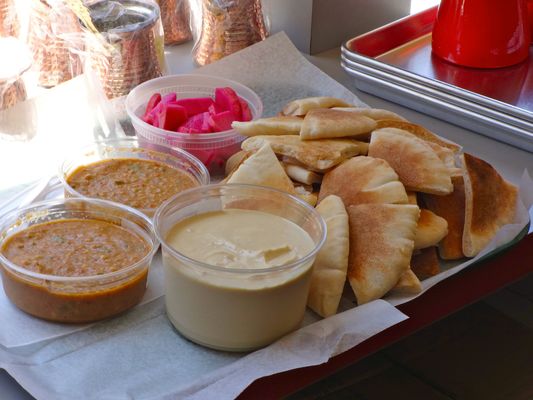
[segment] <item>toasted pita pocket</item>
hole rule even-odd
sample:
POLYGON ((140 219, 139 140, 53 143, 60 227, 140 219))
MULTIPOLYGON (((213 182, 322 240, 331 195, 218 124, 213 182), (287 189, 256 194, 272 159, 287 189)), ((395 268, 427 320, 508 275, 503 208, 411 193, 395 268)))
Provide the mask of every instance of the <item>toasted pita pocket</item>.
POLYGON ((453 142, 448 140, 441 137, 421 126, 410 122, 405 121, 401 121, 393 119, 382 119, 377 122, 377 129, 386 128, 396 128, 404 130, 409 132, 413 134, 419 138, 424 140, 430 142, 434 143, 451 150, 455 153, 459 152, 462 148, 461 146, 453 142))
POLYGON ((227 181, 228 184, 238 183, 243 184, 251 184, 272 187, 293 194, 295 193, 294 185, 284 170, 267 142, 255 153, 245 160, 231 176, 227 181))
POLYGON ((319 202, 323 199, 332 194, 339 196, 343 201, 346 207, 356 204, 373 203, 408 203, 407 195, 403 184, 398 180, 398 176, 385 160, 363 156, 351 158, 325 174, 323 178, 319 194, 319 202))
POLYGON ((336 313, 340 301, 344 286, 348 264, 349 244, 349 237, 348 216, 341 199, 336 196, 329 196, 321 202, 321 203, 316 209, 326 222, 327 230, 327 237, 325 243, 317 255, 314 263, 308 300, 307 305, 314 311, 322 317, 327 317, 336 313))
POLYGON ((448 234, 443 238, 439 244, 439 253, 440 257, 446 260, 450 260, 459 259, 464 257, 462 246, 465 210, 465 196, 464 185, 462 176, 452 176, 452 181, 454 188, 453 192, 447 195, 443 196, 424 194, 423 199, 424 203, 428 209, 445 219, 448 225, 448 234))
POLYGON ((437 245, 448 233, 448 226, 447 221, 443 218, 426 209, 421 209, 415 237, 415 249, 421 249, 437 245))
POLYGON ((465 204, 465 221, 463 235, 463 253, 469 257, 475 256, 486 246, 502 226, 512 223, 515 215, 518 191, 517 187, 503 179, 495 169, 488 163, 469 154, 465 153, 462 157, 464 170, 465 204))
POLYGON ((402 274, 409 269, 409 264, 414 246, 414 240, 419 212, 419 207, 412 205, 375 204, 362 204, 348 207, 350 234, 350 244, 348 274, 349 281, 359 304, 363 304, 381 297, 392 289, 398 282, 402 274))
POLYGON ((404 295, 417 294, 421 292, 422 290, 421 282, 414 272, 410 269, 408 269, 402 273, 399 280, 395 286, 391 289, 390 294, 397 294, 404 295))
POLYGON ((411 269, 415 274, 419 280, 424 280, 439 273, 440 273, 440 264, 438 259, 436 247, 429 247, 424 249, 419 250, 413 253, 411 260, 411 269))
POLYGON ((227 161, 226 162, 225 169, 225 173, 227 177, 233 173, 247 158, 251 156, 252 152, 248 152, 242 150, 238 152, 229 157, 227 161))
POLYGON ((451 170, 443 162, 431 147, 426 142, 407 132, 393 128, 383 128, 373 132, 369 148, 369 156, 385 159, 398 175, 400 180, 405 186, 409 190, 441 195, 450 193, 454 190, 451 181, 451 170))
POLYGON ((300 131, 303 122, 302 118, 289 116, 279 116, 277 117, 263 118, 245 122, 236 121, 232 122, 232 127, 240 134, 246 136, 269 135, 290 135, 288 134, 298 135, 300 131))
POLYGON ((313 207, 316 206, 318 198, 318 193, 314 192, 313 193, 312 187, 306 187, 305 185, 301 186, 299 185, 295 185, 295 194, 300 198, 306 202, 313 207))
POLYGON ((287 116, 303 116, 307 114, 310 110, 320 108, 343 107, 349 107, 354 106, 344 101, 344 100, 332 97, 310 97, 292 101, 285 105, 281 113, 287 116))
POLYGON ((303 141, 297 136, 287 135, 279 136, 259 136, 251 137, 243 141, 241 147, 245 150, 256 150, 266 143, 269 143, 275 153, 281 155, 296 159, 308 168, 315 171, 323 171, 328 169, 355 155, 359 154, 360 150, 365 148, 366 144, 354 140, 346 139, 303 141))
POLYGON ((416 192, 408 191, 406 192, 407 194, 408 199, 407 203, 410 204, 414 205, 418 205, 418 201, 416 192))
POLYGON ((352 137, 356 139, 367 137, 376 127, 376 121, 368 117, 356 113, 327 109, 315 109, 308 112, 304 119, 300 132, 300 138, 304 140, 327 139, 341 137, 352 137))
POLYGON ((359 115, 363 115, 377 121, 382 120, 390 120, 407 121, 406 119, 397 114, 393 112, 388 110, 372 108, 360 107, 336 107, 332 110, 346 111, 358 114, 359 115))
MULTIPOLYGON (((461 174, 461 170, 456 167, 455 158, 455 153, 450 149, 433 142, 424 140, 423 138, 418 138, 423 140, 426 145, 430 147, 441 160, 450 170, 450 174, 461 174)), ((402 135, 407 138, 411 138, 416 135, 406 130, 393 128, 388 132, 392 132, 398 135, 402 135)))
POLYGON ((321 183, 322 179, 322 175, 315 172, 309 170, 301 166, 297 165, 282 163, 283 166, 288 176, 294 181, 309 185, 321 183))

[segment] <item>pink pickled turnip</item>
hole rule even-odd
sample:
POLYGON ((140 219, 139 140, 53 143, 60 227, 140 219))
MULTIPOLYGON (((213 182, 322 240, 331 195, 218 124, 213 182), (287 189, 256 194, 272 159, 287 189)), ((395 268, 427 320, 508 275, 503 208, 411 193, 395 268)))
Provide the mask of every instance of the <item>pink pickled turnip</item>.
POLYGON ((148 117, 150 117, 154 121, 158 119, 163 107, 165 104, 169 104, 175 101, 176 99, 176 93, 170 93, 164 96, 163 96, 156 106, 149 112, 148 117))
POLYGON ((252 116, 253 117, 249 106, 245 99, 239 98, 242 114, 241 112, 241 117, 240 121, 248 121, 252 120, 252 116))
POLYGON ((158 93, 154 93, 150 98, 147 104, 143 118, 148 116, 149 113, 161 102, 162 98, 160 94, 158 93))
POLYGON ((215 104, 217 113, 224 111, 228 111, 232 112, 235 116, 237 120, 241 121, 242 113, 240 99, 239 97, 233 89, 229 87, 225 87, 221 88, 215 88, 215 104))
POLYGON ((209 112, 204 112, 191 117, 180 127, 184 130, 179 130, 180 132, 195 133, 209 133, 213 131, 207 121, 207 119, 209 116, 209 112))
POLYGON ((158 123, 159 128, 172 131, 176 131, 187 119, 187 114, 185 108, 181 106, 174 104, 167 104, 163 103, 161 111, 159 114, 158 123))
POLYGON ((231 127, 231 123, 236 120, 235 115, 230 111, 225 111, 213 115, 209 115, 208 122, 214 132, 220 132, 232 129, 231 127))
POLYGON ((201 97, 197 98, 192 98, 176 99, 173 103, 183 106, 187 111, 188 116, 193 116, 205 112, 209 110, 210 106, 214 105, 214 100, 209 97, 201 97))

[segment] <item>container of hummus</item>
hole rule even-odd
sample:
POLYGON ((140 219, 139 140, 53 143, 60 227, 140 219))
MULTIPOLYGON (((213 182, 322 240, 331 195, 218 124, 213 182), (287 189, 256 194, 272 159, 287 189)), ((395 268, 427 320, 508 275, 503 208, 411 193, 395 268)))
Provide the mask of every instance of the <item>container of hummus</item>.
POLYGON ((74 323, 91 322, 116 315, 136 305, 145 293, 149 266, 159 243, 149 218, 135 209, 104 200, 71 198, 38 203, 12 212, 2 217, 0 224, 0 262, 4 292, 12 303, 22 310, 34 316, 55 322, 74 323))
POLYGON ((178 331, 187 338, 204 346, 227 351, 248 351, 265 346, 299 327, 305 312, 313 261, 325 239, 326 227, 320 215, 310 206, 296 197, 274 189, 250 185, 210 185, 185 191, 170 199, 159 208, 154 218, 154 226, 161 242, 165 275, 165 292, 167 315, 178 331))
POLYGON ((140 146, 137 138, 125 138, 98 141, 82 149, 78 154, 74 154, 60 166, 59 177, 65 188, 65 197, 85 197, 98 198, 121 203, 135 208, 152 217, 157 207, 167 199, 180 192, 190 188, 208 184, 210 179, 207 169, 200 161, 186 152, 179 149, 170 149, 163 145, 154 144, 148 149, 140 146))

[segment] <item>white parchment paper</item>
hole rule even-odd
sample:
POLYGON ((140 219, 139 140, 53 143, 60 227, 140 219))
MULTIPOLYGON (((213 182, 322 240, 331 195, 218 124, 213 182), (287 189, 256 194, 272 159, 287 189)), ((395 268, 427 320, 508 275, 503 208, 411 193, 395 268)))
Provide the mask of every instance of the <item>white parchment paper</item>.
MULTIPOLYGON (((76 326, 52 324, 29 317, 12 306, 0 290, 0 320, 10 322, 0 324, 0 367, 5 369, 34 396, 40 399, 170 399, 181 398, 204 399, 232 399, 257 378, 300 367, 320 364, 408 317, 393 307, 414 297, 388 298, 389 302, 380 300, 354 308, 354 297, 347 291, 341 301, 340 314, 321 321, 313 312, 307 312, 301 329, 264 349, 248 354, 215 351, 193 344, 179 335, 166 318, 162 293, 162 279, 160 260, 155 259, 150 277, 149 290, 143 304, 119 317, 92 325, 76 326)), ((305 60, 283 33, 194 72, 219 75, 242 82, 255 90, 262 97, 265 107, 264 115, 274 115, 288 101, 294 98, 321 95, 336 96, 357 104, 363 105, 352 93, 305 60)), ((533 203, 533 184, 528 176, 524 176, 521 188, 521 202, 516 224, 504 227, 489 247, 494 248, 513 239, 528 222, 526 209, 533 203)), ((423 283, 426 289, 470 264, 474 260, 449 269, 423 283)), ((28 196, 23 196, 19 201, 28 201, 28 196)))

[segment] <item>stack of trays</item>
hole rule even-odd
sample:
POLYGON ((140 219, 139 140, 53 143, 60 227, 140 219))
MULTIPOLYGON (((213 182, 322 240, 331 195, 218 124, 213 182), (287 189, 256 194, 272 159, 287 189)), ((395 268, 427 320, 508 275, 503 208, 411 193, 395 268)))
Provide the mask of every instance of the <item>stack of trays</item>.
POLYGON ((439 59, 431 53, 431 34, 437 11, 435 7, 419 13, 409 16, 368 33, 349 40, 342 46, 341 64, 344 70, 356 78, 356 86, 361 90, 417 110, 533 153, 533 46, 529 60, 510 67, 495 69, 480 69, 461 67, 439 59))

